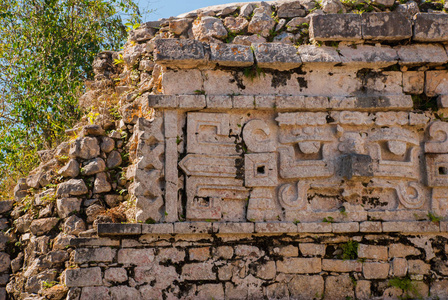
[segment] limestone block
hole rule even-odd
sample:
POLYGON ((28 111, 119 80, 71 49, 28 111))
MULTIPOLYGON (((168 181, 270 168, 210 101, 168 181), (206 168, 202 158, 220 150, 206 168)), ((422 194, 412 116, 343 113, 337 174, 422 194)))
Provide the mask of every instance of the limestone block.
POLYGON ((272 253, 284 257, 297 257, 299 254, 299 249, 296 247, 292 245, 287 245, 289 246, 278 247, 274 247, 276 248, 272 249, 272 253))
POLYGON ((152 39, 157 31, 155 28, 142 26, 137 29, 131 31, 129 35, 129 39, 130 41, 141 42, 146 41, 152 39))
POLYGON ((245 185, 249 187, 266 187, 277 186, 277 174, 276 153, 252 153, 245 155, 245 185))
POLYGON ((332 232, 332 228, 331 223, 298 223, 297 225, 299 234, 300 233, 325 233, 332 232))
POLYGON ((239 33, 245 30, 249 24, 248 20, 245 18, 240 16, 236 17, 230 16, 224 19, 224 25, 229 32, 235 33, 239 33))
POLYGON ((431 269, 431 265, 430 264, 426 264, 424 261, 420 260, 408 260, 408 270, 409 274, 424 275, 430 274, 429 273, 430 269, 431 269))
POLYGON ((231 259, 233 256, 233 252, 234 254, 233 248, 230 246, 218 246, 220 247, 213 248, 213 257, 216 258, 231 259))
POLYGON ((302 62, 296 48, 292 45, 276 43, 264 43, 260 44, 255 44, 253 45, 255 57, 257 62, 257 65, 261 68, 267 68, 274 69, 282 71, 298 68, 302 63, 302 62))
POLYGON ((333 223, 332 226, 332 231, 335 233, 339 233, 358 232, 359 230, 359 223, 357 222, 351 222, 347 223, 333 223))
POLYGON ((350 298, 354 298, 354 284, 352 280, 347 273, 342 275, 334 276, 328 276, 325 280, 325 290, 324 299, 335 299, 341 300, 350 298))
POLYGON ((84 248, 76 249, 74 256, 74 262, 77 264, 81 264, 89 262, 112 262, 115 256, 117 250, 106 247, 101 247, 103 248, 84 248))
POLYGON ((14 201, 12 200, 4 200, 0 201, 0 214, 2 214, 11 210, 13 206, 14 201))
POLYGON ((178 98, 177 96, 167 95, 148 95, 148 106, 154 108, 174 108, 178 107, 178 98))
POLYGON ((203 44, 200 42, 195 40, 179 39, 156 39, 155 41, 154 60, 156 64, 176 68, 193 68, 205 65, 207 61, 208 54, 204 48, 203 44))
POLYGON ((77 292, 74 288, 70 289, 68 298, 69 299, 96 300, 108 300, 110 299, 109 292, 109 288, 108 288, 104 286, 99 286, 97 287, 84 287, 83 286, 82 291, 77 292), (72 293, 73 290, 73 295, 72 293))
POLYGON ((276 96, 266 95, 259 95, 255 96, 255 105, 256 109, 272 109, 276 107, 276 96))
POLYGON ((80 218, 74 215, 72 215, 66 219, 63 225, 63 232, 69 235, 77 235, 81 232, 85 230, 86 230, 85 222, 80 218))
POLYGON ((446 94, 448 93, 448 72, 446 71, 427 71, 426 73, 425 90, 426 95, 432 97, 437 95, 446 94))
POLYGON ((268 285, 265 289, 265 293, 268 299, 287 299, 289 295, 288 289, 286 284, 282 283, 275 283, 268 285))
POLYGON ((196 299, 204 299, 202 300, 210 299, 223 300, 225 299, 224 294, 224 289, 222 284, 202 284, 197 287, 197 293, 195 296, 196 299))
POLYGON ((240 9, 240 14, 239 16, 246 18, 250 16, 254 9, 254 5, 252 3, 249 3, 242 5, 240 9))
POLYGON ((158 224, 143 224, 141 225, 142 229, 141 230, 142 234, 172 234, 174 230, 174 225, 171 223, 162 223, 158 224))
POLYGON ((356 283, 355 289, 356 299, 363 299, 361 300, 367 299, 371 299, 371 282, 367 280, 358 280, 356 283))
POLYGON ((245 109, 250 109, 255 108, 256 103, 255 100, 254 96, 237 95, 232 97, 233 103, 233 108, 240 109, 247 108, 245 109))
POLYGON ((174 19, 169 21, 169 27, 170 31, 177 35, 180 35, 187 30, 190 26, 193 20, 194 19, 188 18, 182 18, 178 19, 174 19))
POLYGON ((247 257, 258 258, 262 257, 265 253, 257 247, 256 246, 244 245, 238 245, 236 246, 235 247, 235 255, 241 257, 247 257))
POLYGON ((394 257, 391 263, 391 268, 390 272, 391 276, 398 277, 405 277, 407 273, 408 264, 405 258, 394 257))
POLYGON ((341 63, 341 58, 339 54, 334 47, 322 46, 318 47, 313 45, 300 45, 298 48, 298 52, 300 56, 301 60, 304 64, 312 66, 315 65, 317 66, 322 65, 329 66, 341 63))
POLYGON ((205 17, 199 18, 194 21, 192 29, 195 39, 204 42, 213 42, 217 39, 222 39, 226 37, 228 33, 221 19, 215 17, 207 16, 205 17))
POLYGON ((439 65, 448 62, 448 57, 446 52, 443 46, 439 44, 415 44, 411 45, 406 45, 395 47, 397 51, 401 65, 408 65, 412 66, 417 65, 439 65))
POLYGON ((268 37, 270 35, 270 31, 275 27, 276 23, 272 18, 271 15, 271 10, 269 9, 265 10, 261 8, 259 8, 254 10, 254 14, 248 26, 248 32, 254 34, 258 34, 264 37, 268 37))
POLYGON ((190 260, 195 261, 205 261, 210 258, 210 247, 202 247, 198 248, 190 248, 188 251, 190 260))
POLYGON ((377 260, 381 260, 386 261, 388 258, 388 250, 387 246, 377 246, 373 245, 359 244, 358 251, 358 256, 359 258, 363 258, 377 260))
POLYGON ((412 36, 412 24, 408 17, 404 14, 400 13, 381 12, 379 13, 363 13, 362 16, 363 21, 362 30, 363 39, 383 40, 390 41, 407 39, 412 36))
MULTIPOLYGON (((180 70, 176 72, 171 70, 164 71, 162 74, 162 80, 161 84, 162 86, 163 94, 167 95, 186 94, 195 94, 195 91, 203 91, 203 80, 202 75, 200 71, 196 69, 190 70, 180 70)), ((206 89, 207 94, 213 94, 207 92, 206 89)))
POLYGON ((360 15, 356 14, 328 14, 326 15, 314 15, 311 17, 310 32, 310 38, 319 41, 358 41, 362 39, 362 19, 360 15))
POLYGON ((415 222, 417 221, 411 222, 402 222, 396 221, 398 222, 383 222, 383 232, 439 232, 440 229, 438 225, 432 222, 421 221, 415 222))
POLYGON ((389 245, 389 256, 390 258, 399 257, 397 258, 406 257, 412 255, 412 256, 416 256, 420 255, 420 251, 414 247, 401 244, 393 244, 389 245))
POLYGON ((448 14, 430 13, 418 13, 414 18, 414 29, 413 40, 417 41, 426 42, 448 41, 448 14))
POLYGON ((111 151, 107 157, 106 165, 108 169, 113 169, 120 166, 122 162, 122 158, 120 153, 117 151, 111 151))
POLYGON ((372 67, 377 68, 386 67, 398 63, 398 55, 396 50, 389 46, 380 45, 378 46, 362 45, 358 45, 354 46, 350 45, 346 46, 339 46, 338 48, 342 63, 348 66, 355 66, 360 68, 365 67, 372 67))
POLYGON ((93 175, 97 173, 104 172, 106 168, 106 164, 104 160, 103 159, 98 157, 90 161, 86 162, 84 166, 81 169, 81 174, 85 176, 88 176, 93 175))
POLYGON ((68 287, 81 287, 98 286, 102 285, 102 279, 101 268, 97 267, 92 268, 74 269, 67 269, 65 272, 65 285, 68 287))
POLYGON ((364 262, 363 265, 363 275, 365 279, 384 279, 388 277, 389 273, 389 263, 377 262, 364 262))
POLYGON ((204 233, 212 233, 213 229, 212 227, 212 223, 208 222, 177 222, 175 223, 174 224, 174 233, 183 234, 190 234, 197 233, 195 234, 204 233))
POLYGON ((76 238, 72 236, 69 236, 65 235, 60 237, 70 239, 68 244, 77 247, 97 247, 101 246, 108 247, 117 247, 120 245, 120 241, 108 238, 76 238))
POLYGON ((373 169, 373 163, 372 159, 369 155, 357 154, 348 154, 341 157, 341 163, 342 167, 340 171, 340 175, 349 180, 353 179, 354 180, 359 180, 363 181, 368 179, 374 176, 373 169))
POLYGON ((236 67, 245 67, 253 65, 254 61, 254 57, 252 51, 249 46, 233 44, 215 43, 210 43, 211 54, 210 61, 219 65, 219 66, 236 67))
POLYGON ((176 97, 180 98, 176 101, 179 103, 179 108, 191 110, 195 110, 202 109, 206 107, 206 102, 205 95, 182 95, 176 97))
POLYGON ((264 232, 265 233, 293 233, 297 232, 297 228, 296 224, 283 222, 282 223, 278 222, 273 222, 271 223, 255 223, 255 232, 260 233, 264 232))
POLYGON ((263 264, 259 264, 257 267, 256 274, 257 277, 262 279, 269 280, 274 278, 276 274, 276 265, 274 261, 269 261, 263 264))
POLYGON ((255 43, 264 43, 267 41, 266 38, 263 37, 257 34, 253 34, 255 35, 244 36, 246 35, 239 35, 234 38, 232 42, 234 44, 238 44, 243 45, 250 46, 255 43))
POLYGON ((423 93, 424 89, 424 79, 425 75, 424 72, 418 71, 409 71, 407 72, 403 72, 403 92, 413 94, 419 94, 423 93))
POLYGON ((448 298, 448 280, 438 280, 431 283, 430 294, 432 296, 437 298, 438 297, 439 299, 448 298))
POLYGON ((305 17, 295 17, 292 19, 287 23, 286 24, 286 30, 289 32, 295 32, 305 24, 308 24, 309 26, 310 20, 309 16, 305 17))
POLYGON ((57 199, 57 206, 58 214, 60 218, 65 218, 74 212, 80 212, 81 202, 82 204, 82 199, 74 198, 64 198, 60 199, 57 199))
POLYGON ((324 291, 324 280, 322 276, 316 275, 295 275, 288 284, 288 287, 290 294, 291 299, 299 299, 301 300, 312 299, 318 295, 322 295, 324 291))
POLYGON ((178 263, 184 261, 185 257, 185 251, 174 248, 161 248, 157 256, 157 260, 161 260, 159 261, 164 262, 170 261, 174 263, 178 263))
POLYGON ((111 299, 141 299, 141 295, 139 291, 136 288, 124 286, 114 286, 110 288, 110 291, 111 299))
POLYGON ((213 223, 214 231, 215 232, 219 234, 231 234, 250 233, 254 233, 255 231, 255 227, 254 223, 238 223, 231 222, 227 223, 213 223))
POLYGON ((99 237, 100 236, 117 235, 138 235, 142 233, 142 224, 130 224, 108 223, 100 223, 97 228, 99 237))
POLYGON ((9 270, 11 262, 9 254, 2 252, 0 252, 0 273, 4 272, 9 270))
POLYGON ((63 176, 66 177, 71 177, 73 178, 78 176, 80 169, 80 164, 75 160, 77 159, 70 159, 70 161, 63 167, 58 171, 58 174, 63 176))
POLYGON ((33 234, 37 236, 45 234, 52 230, 57 224, 59 221, 59 219, 54 217, 49 217, 51 218, 46 218, 34 220, 32 221, 30 226, 30 230, 33 234))
POLYGON ((382 232, 382 226, 381 222, 377 222, 368 221, 364 222, 361 222, 360 225, 360 232, 382 232))
POLYGON ((276 261, 277 267, 277 271, 279 272, 291 274, 297 274, 318 273, 322 271, 321 258, 284 258, 283 261, 276 261))
POLYGON ((206 98, 207 108, 226 109, 231 109, 232 107, 232 97, 231 97, 227 95, 226 96, 222 95, 209 95, 211 96, 206 96, 206 98))
POLYGON ((137 266, 151 264, 154 260, 155 258, 153 249, 120 249, 118 252, 118 257, 117 261, 119 264, 132 265, 139 265, 137 266))
POLYGON ((109 192, 112 189, 110 183, 108 182, 106 173, 102 172, 97 174, 96 173, 94 184, 93 192, 94 194, 101 193, 109 192))
POLYGON ((326 245, 322 244, 302 243, 299 244, 300 251, 303 256, 324 256, 325 254, 326 245))
POLYGON ((322 270, 324 271, 337 272, 361 272, 362 270, 362 263, 358 261, 354 260, 345 260, 327 259, 323 259, 322 262, 322 270))
POLYGON ((72 144, 71 142, 69 153, 70 157, 86 159, 92 159, 100 155, 100 148, 97 139, 93 137, 86 137, 82 138, 77 138, 72 144))
POLYGON ((213 271, 213 264, 210 262, 205 262, 203 263, 195 263, 187 264, 182 267, 182 278, 185 280, 216 280, 216 275, 213 271))
POLYGON ((277 8, 277 16, 280 18, 288 18, 301 17, 305 16, 306 13, 304 8, 301 4, 301 1, 287 1, 289 2, 280 3, 277 8))

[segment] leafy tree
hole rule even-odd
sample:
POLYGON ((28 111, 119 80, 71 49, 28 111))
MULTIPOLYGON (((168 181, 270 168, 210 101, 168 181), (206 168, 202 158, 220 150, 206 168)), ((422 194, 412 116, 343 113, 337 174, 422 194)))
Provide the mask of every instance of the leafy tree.
POLYGON ((12 184, 18 178, 26 175, 37 163, 36 151, 54 146, 64 139, 64 131, 74 125, 83 113, 77 108, 77 99, 85 90, 84 81, 93 78, 92 62, 96 54, 104 49, 116 50, 122 46, 127 35, 122 19, 124 15, 132 23, 139 23, 140 17, 137 5, 131 0, 9 0, 0 2, 0 190, 4 197, 10 193, 12 184))

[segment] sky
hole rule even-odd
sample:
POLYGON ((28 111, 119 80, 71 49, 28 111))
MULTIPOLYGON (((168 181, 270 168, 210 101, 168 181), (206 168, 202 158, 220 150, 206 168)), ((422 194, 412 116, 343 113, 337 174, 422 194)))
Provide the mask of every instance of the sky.
POLYGON ((255 0, 139 0, 138 2, 141 10, 145 10, 154 9, 155 11, 145 16, 144 21, 148 21, 157 20, 161 18, 169 18, 170 16, 174 16, 204 7, 222 4, 240 2, 250 2, 255 0))

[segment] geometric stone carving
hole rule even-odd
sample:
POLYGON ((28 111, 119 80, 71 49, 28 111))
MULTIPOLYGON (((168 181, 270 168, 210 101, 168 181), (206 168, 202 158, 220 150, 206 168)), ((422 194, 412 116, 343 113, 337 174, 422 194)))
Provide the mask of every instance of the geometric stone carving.
POLYGON ((252 120, 245 124, 243 131, 243 138, 248 150, 251 152, 268 152, 275 151, 275 146, 274 141, 272 137, 270 128, 264 121, 260 120, 252 120))
POLYGON ((259 221, 278 220, 279 213, 275 204, 274 199, 274 188, 254 188, 250 193, 249 203, 248 203, 246 220, 261 222, 259 221))
POLYGON ((429 132, 430 141, 426 142, 425 147, 425 153, 448 153, 448 122, 443 122, 437 121, 433 123, 429 126, 428 134, 429 132))
POLYGON ((427 154, 426 157, 427 176, 428 186, 433 187, 448 187, 448 154, 427 154))
POLYGON ((277 186, 277 161, 275 153, 256 153, 252 154, 245 154, 245 185, 249 187, 260 187, 277 186))

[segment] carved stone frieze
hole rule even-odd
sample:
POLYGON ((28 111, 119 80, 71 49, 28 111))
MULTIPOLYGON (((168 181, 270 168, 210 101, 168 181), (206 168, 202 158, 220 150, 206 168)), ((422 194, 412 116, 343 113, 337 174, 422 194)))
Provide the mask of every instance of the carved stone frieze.
POLYGON ((239 106, 237 110, 222 111, 214 107, 192 112, 177 110, 164 110, 162 123, 160 119, 144 129, 140 137, 139 150, 141 154, 137 164, 135 188, 139 220, 149 217, 157 221, 164 220, 174 221, 184 217, 188 220, 241 221, 290 221, 313 222, 329 217, 339 221, 361 221, 371 219, 403 220, 412 221, 416 212, 436 211, 447 215, 448 195, 442 191, 448 190, 448 170, 447 123, 437 121, 426 126, 428 118, 424 116, 416 119, 416 113, 406 111, 293 111, 286 112, 265 108, 257 110, 252 107, 244 108, 239 106))

